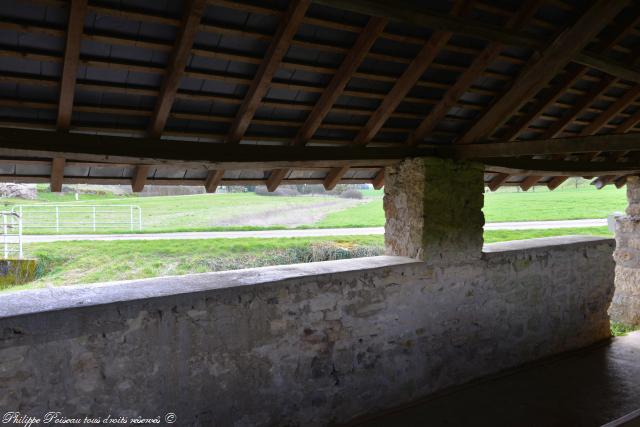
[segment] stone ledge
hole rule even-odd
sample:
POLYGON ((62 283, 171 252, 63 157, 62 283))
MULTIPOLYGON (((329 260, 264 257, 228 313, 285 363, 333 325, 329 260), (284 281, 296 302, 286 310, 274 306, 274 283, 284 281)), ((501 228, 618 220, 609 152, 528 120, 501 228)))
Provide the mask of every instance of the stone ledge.
POLYGON ((265 267, 219 272, 112 282, 10 292, 0 294, 0 319, 30 314, 118 303, 192 293, 206 292, 255 285, 266 284, 291 279, 382 268, 415 263, 419 262, 410 258, 390 256, 378 256, 363 258, 265 267))
POLYGON ((616 241, 612 238, 583 235, 573 235, 571 236, 564 236, 540 238, 523 240, 517 240, 505 242, 490 243, 483 246, 483 253, 488 255, 492 254, 521 251, 531 249, 547 249, 557 247, 607 243, 614 246, 616 241))

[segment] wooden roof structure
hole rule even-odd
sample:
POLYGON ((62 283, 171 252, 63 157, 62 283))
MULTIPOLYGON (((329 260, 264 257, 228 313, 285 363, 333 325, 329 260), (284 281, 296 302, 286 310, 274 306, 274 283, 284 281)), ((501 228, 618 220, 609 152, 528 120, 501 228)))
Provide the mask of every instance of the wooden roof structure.
POLYGON ((131 184, 135 192, 147 185, 204 185, 209 192, 221 185, 265 185, 271 190, 287 184, 320 183, 331 189, 338 183, 371 183, 378 188, 384 184, 384 167, 407 157, 428 155, 476 160, 486 165, 485 182, 493 191, 503 185, 517 185, 526 190, 537 184, 554 189, 570 176, 593 177, 597 185, 624 185, 626 176, 640 173, 640 70, 637 66, 640 48, 640 2, 629 0, 328 0, 3 0, 0 4, 0 181, 49 182, 55 191, 65 183, 131 184))

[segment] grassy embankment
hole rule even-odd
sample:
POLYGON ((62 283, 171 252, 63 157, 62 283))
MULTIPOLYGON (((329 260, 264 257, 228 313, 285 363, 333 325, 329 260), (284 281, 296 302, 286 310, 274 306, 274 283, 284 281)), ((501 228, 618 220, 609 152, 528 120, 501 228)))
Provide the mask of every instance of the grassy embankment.
MULTIPOLYGON (((55 285, 99 282, 237 269, 275 265, 381 255, 384 249, 382 236, 355 236, 345 237, 262 239, 255 238, 233 239, 104 241, 83 241, 29 244, 26 251, 39 259, 39 280, 16 289, 39 287, 49 284, 55 285)), ((489 231, 485 233, 485 241, 491 242, 557 235, 559 230, 524 230, 520 231, 489 231)), ((584 234, 607 235, 606 228, 560 230, 567 234, 584 234)))

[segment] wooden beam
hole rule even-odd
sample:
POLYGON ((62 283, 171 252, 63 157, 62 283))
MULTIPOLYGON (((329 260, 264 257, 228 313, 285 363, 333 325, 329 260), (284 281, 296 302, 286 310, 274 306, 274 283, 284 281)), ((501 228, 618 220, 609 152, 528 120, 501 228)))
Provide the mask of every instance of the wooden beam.
MULTIPOLYGON (((588 68, 574 64, 570 64, 561 82, 564 87, 549 90, 545 97, 531 108, 524 117, 517 121, 509 133, 502 136, 510 139, 515 137, 565 92, 575 81, 584 76, 588 68)), ((601 78, 600 84, 596 86, 580 99, 578 103, 567 112, 543 134, 541 138, 551 138, 559 134, 564 128, 584 111, 600 94, 617 82, 612 76, 606 75, 601 78)), ((623 22, 619 22, 617 26, 598 41, 596 51, 602 52, 614 45, 632 28, 639 22, 637 10, 632 13, 625 14, 623 22)), ((590 125, 581 131, 579 135, 590 135, 598 131, 614 113, 611 109, 617 109, 620 101, 626 102, 625 97, 622 98, 601 115, 590 125)), ((526 191, 539 182, 542 177, 529 176, 521 184, 521 188, 526 191)), ((569 177, 555 177, 547 183, 547 187, 552 190, 561 185, 569 177)), ((589 154, 588 161, 598 153, 594 152, 589 154)))
POLYGON ((75 0, 69 4, 69 13, 65 48, 65 52, 63 64, 58 107, 57 126, 59 130, 66 130, 70 127, 75 91, 76 79, 79 61, 81 40, 87 8, 87 0, 75 0))
POLYGON ((372 182, 373 187, 377 190, 381 189, 384 185, 385 173, 385 168, 383 168, 378 171, 372 182))
MULTIPOLYGON (((446 45, 453 33, 449 31, 434 32, 402 74, 396 81, 393 87, 358 133, 353 144, 365 146, 372 141, 391 115, 431 64, 442 48, 446 45)), ((333 188, 347 171, 344 167, 335 167, 328 175, 325 182, 325 188, 333 188)), ((464 4, 459 1, 454 3, 452 14, 454 15, 460 12, 464 4)))
POLYGON ((222 180, 224 176, 225 170, 212 170, 208 172, 207 177, 205 183, 205 188, 207 193, 215 193, 222 180))
POLYGON ((506 182, 510 175, 502 173, 498 173, 489 181, 488 186, 491 191, 496 191, 506 182))
POLYGON ((547 184, 547 186, 550 190, 554 190, 560 186, 568 177, 560 176, 556 176, 551 179, 547 184))
MULTIPOLYGON (((374 17, 369 19, 368 23, 359 35, 357 40, 349 51, 329 84, 322 94, 293 140, 292 145, 304 145, 312 138, 335 103, 341 95, 354 74, 387 24, 387 19, 374 17)), ((289 170, 278 170, 272 172, 268 180, 267 187, 268 191, 275 191, 283 178, 288 174, 289 170)))
POLYGON ((626 63, 616 61, 601 55, 589 52, 584 52, 574 56, 573 60, 578 63, 601 71, 615 77, 633 82, 640 83, 640 70, 631 67, 626 63))
MULTIPOLYGON (((451 108, 455 106, 461 96, 465 93, 488 66, 496 60, 504 49, 505 45, 501 43, 491 43, 476 57, 472 63, 459 77, 454 84, 450 87, 441 100, 428 114, 422 121, 416 130, 410 134, 407 140, 408 145, 413 146, 418 144, 423 141, 426 136, 434 130, 437 125, 444 119, 451 108)), ((521 7, 519 12, 509 19, 506 25, 507 29, 517 28, 525 24, 537 10, 540 0, 529 0, 521 7)))
POLYGON ((349 166, 343 166, 341 167, 333 168, 326 176, 323 182, 324 188, 327 190, 333 190, 350 168, 349 166))
POLYGON ((607 134, 561 138, 534 140, 526 140, 514 142, 480 143, 454 147, 450 153, 447 147, 436 149, 440 156, 446 157, 450 155, 455 157, 469 159, 500 157, 536 156, 562 154, 585 153, 605 151, 609 152, 626 151, 640 151, 640 134, 636 133, 619 134, 607 134))
MULTIPOLYGON (((60 85, 60 92, 58 100, 58 111, 56 124, 58 131, 67 132, 71 124, 72 113, 75 94, 76 82, 77 74, 79 65, 81 41, 87 9, 87 0, 78 0, 70 3, 67 27, 65 48, 60 85)), ((58 192, 62 191, 62 185, 64 177, 65 159, 62 157, 57 157, 52 159, 50 181, 50 188, 52 192, 58 192)))
POLYGON ((156 102, 155 108, 150 121, 149 128, 149 136, 159 139, 164 129, 175 99, 181 79, 185 70, 204 10, 206 9, 207 0, 191 0, 185 10, 181 26, 174 45, 156 102))
POLYGON ((628 1, 624 0, 609 1, 605 0, 597 0, 572 27, 560 34, 542 53, 539 59, 526 66, 513 83, 510 90, 487 110, 457 143, 468 144, 487 137, 511 117, 514 112, 520 110, 521 106, 546 86, 551 79, 607 25, 627 6, 628 1))
MULTIPOLYGON (((184 73, 190 54, 206 5, 206 0, 191 0, 185 9, 180 29, 170 57, 165 75, 157 98, 155 107, 150 120, 148 133, 151 138, 160 138, 164 129, 178 91, 179 84, 184 73)), ((148 172, 144 166, 139 166, 134 173, 132 184, 133 192, 139 192, 143 190, 148 172)))
POLYGON ((585 74, 585 68, 574 64, 568 64, 567 68, 558 81, 550 86, 551 87, 533 101, 524 114, 515 120, 509 127, 506 132, 501 134, 501 139, 510 140, 516 139, 521 133, 531 125, 541 113, 551 106, 561 95, 585 74))
POLYGON ((266 94, 272 79, 288 49, 291 42, 301 23, 310 4, 310 0, 291 0, 287 11, 282 17, 277 30, 265 54, 264 60, 259 67, 232 124, 226 138, 226 142, 236 144, 240 142, 249 126, 262 99, 266 94))
POLYGON ((374 168, 395 164, 403 158, 432 156, 436 154, 435 149, 424 147, 369 148, 349 146, 344 147, 288 146, 209 143, 167 140, 160 143, 154 138, 143 138, 121 137, 87 134, 0 128, 0 157, 15 158, 48 159, 62 157, 76 161, 127 164, 178 165, 191 168, 207 170, 222 169, 259 169, 313 167, 331 168, 337 165, 374 168))
MULTIPOLYGON (((604 91, 605 91, 615 82, 615 78, 611 76, 606 75, 601 78, 600 82, 593 87, 583 96, 568 110, 564 113, 560 119, 555 122, 543 133, 542 138, 553 138, 561 134, 565 128, 589 106, 593 103, 596 98, 604 91)), ((527 185, 530 187, 537 184, 542 178, 542 176, 536 178, 532 176, 527 178, 527 185)), ((557 187, 563 182, 556 180, 553 184, 557 187)), ((559 161, 562 155, 555 159, 559 161)))
POLYGON ((370 18, 369 22, 363 30, 354 44, 345 57, 337 71, 333 76, 329 84, 308 116, 303 126, 301 127, 293 141, 293 145, 304 145, 311 139, 330 110, 341 95, 354 74, 357 70, 373 45, 386 26, 387 20, 383 18, 370 18))
POLYGON ((425 43, 420 51, 398 79, 391 90, 385 97, 379 106, 355 138, 354 143, 358 145, 366 145, 372 141, 393 112, 408 93, 415 85, 418 80, 432 63, 439 52, 445 46, 452 34, 451 32, 439 32, 433 34, 429 40, 425 43))
POLYGON ((533 37, 523 35, 519 32, 485 24, 477 20, 434 11, 426 7, 422 3, 409 0, 396 0, 392 2, 387 0, 314 0, 314 2, 339 9, 343 9, 371 16, 385 17, 391 20, 421 27, 426 27, 436 31, 455 31, 456 33, 513 46, 527 47, 537 50, 544 46, 544 42, 533 37))
POLYGON ((510 159, 506 160, 494 159, 479 160, 485 164, 485 170, 488 172, 501 172, 513 175, 534 176, 546 176, 551 177, 559 175, 568 176, 586 176, 603 175, 627 173, 627 174, 640 172, 640 161, 617 162, 613 161, 593 162, 578 161, 523 159, 510 159))
POLYGON ((145 185, 150 168, 150 165, 139 165, 135 168, 131 183, 132 187, 132 191, 137 193, 142 191, 145 185))
POLYGON ((289 173, 292 169, 274 169, 271 173, 266 183, 267 191, 272 192, 276 190, 282 181, 289 173))
MULTIPOLYGON (((564 129, 584 112, 603 93, 619 81, 611 75, 605 75, 600 78, 600 82, 590 89, 585 95, 581 97, 575 105, 562 115, 562 118, 551 125, 548 131, 543 134, 541 138, 552 138, 561 133, 564 129)), ((616 26, 599 39, 595 51, 603 52, 612 47, 640 22, 640 10, 635 9, 630 13, 624 14, 622 22, 617 22, 616 26)), ((620 101, 629 103, 632 101, 627 101, 627 96, 623 96, 607 110, 601 114, 588 126, 581 131, 578 135, 590 135, 596 132, 617 112, 616 108, 623 109, 618 105, 620 101)), ((560 186, 568 177, 555 177, 547 183, 547 187, 552 190, 560 186)), ((633 49, 630 55, 628 55, 630 61, 637 63, 637 49, 633 49)), ((595 157, 598 153, 590 153, 583 159, 588 161, 595 157)), ((533 177, 527 177, 527 185, 537 183, 533 177)), ((586 71, 587 67, 581 67, 586 71)), ((555 158, 560 159, 561 155, 555 158)))
MULTIPOLYGON (((389 18, 391 20, 428 28, 438 31, 448 31, 454 28, 456 33, 510 46, 526 47, 538 52, 544 49, 547 45, 544 41, 524 34, 516 29, 510 30, 486 24, 477 20, 444 14, 431 10, 417 2, 409 0, 398 0, 391 2, 384 0, 314 0, 314 2, 341 9, 351 10, 363 14, 389 18)), ((566 57, 567 60, 575 61, 588 67, 595 68, 614 76, 628 80, 635 81, 640 77, 639 71, 632 68, 625 64, 603 57, 599 54, 588 51, 574 52, 572 57, 566 57)), ((612 7, 617 9, 620 2, 611 2, 612 7)), ((603 15, 603 22, 608 21, 603 15)))
POLYGON ((64 175, 65 159, 64 158, 53 158, 51 165, 50 184, 50 188, 51 192, 62 192, 62 187, 64 175))

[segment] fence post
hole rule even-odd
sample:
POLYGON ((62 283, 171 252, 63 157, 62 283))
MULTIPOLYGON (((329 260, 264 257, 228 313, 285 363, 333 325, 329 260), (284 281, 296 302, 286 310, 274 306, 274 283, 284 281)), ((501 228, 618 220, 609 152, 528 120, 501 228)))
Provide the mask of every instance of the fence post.
POLYGON ((94 205, 92 208, 93 230, 95 233, 96 229, 96 208, 94 205))
POLYGON ((137 210, 138 208, 138 216, 139 226, 139 230, 142 231, 142 220, 141 209, 138 205, 137 210))
POLYGON ((23 251, 22 232, 22 225, 23 227, 22 220, 22 216, 18 216, 18 231, 19 255, 19 259, 23 259, 23 251))
POLYGON ((133 231, 134 229, 134 215, 133 211, 134 209, 132 204, 130 207, 130 231, 133 231))
POLYGON ((7 237, 8 232, 7 227, 7 215, 4 213, 2 213, 3 221, 3 230, 4 250, 4 259, 8 259, 8 244, 7 237))
POLYGON ((55 209, 56 215, 56 231, 58 234, 59 230, 59 208, 57 205, 55 209))

